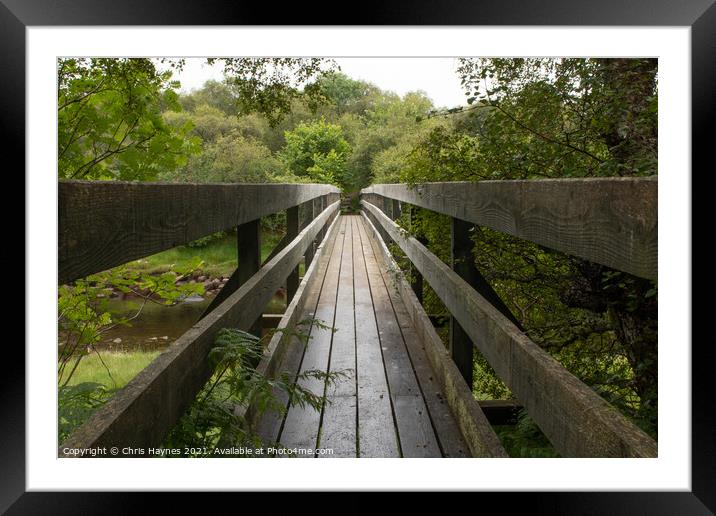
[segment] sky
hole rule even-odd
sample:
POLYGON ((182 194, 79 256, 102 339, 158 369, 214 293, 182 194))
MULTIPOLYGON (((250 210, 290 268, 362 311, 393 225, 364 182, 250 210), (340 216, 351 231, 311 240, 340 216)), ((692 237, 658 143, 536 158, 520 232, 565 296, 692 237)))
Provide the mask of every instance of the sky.
MULTIPOLYGON (((457 60, 453 58, 339 58, 335 60, 343 72, 350 77, 372 83, 384 90, 392 91, 402 96, 410 91, 422 90, 432 99, 435 107, 454 107, 465 104, 466 97, 460 86, 459 80, 455 72, 457 60)), ((181 90, 187 92, 200 87, 209 79, 222 80, 221 65, 208 66, 202 58, 188 58, 182 72, 175 74, 174 78, 181 82, 181 90)))

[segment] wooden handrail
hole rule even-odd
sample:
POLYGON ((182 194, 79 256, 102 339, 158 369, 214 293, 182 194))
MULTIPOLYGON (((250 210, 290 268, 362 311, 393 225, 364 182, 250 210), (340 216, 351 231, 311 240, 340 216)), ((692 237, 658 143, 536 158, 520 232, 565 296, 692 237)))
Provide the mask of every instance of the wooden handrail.
POLYGON ((602 178, 426 183, 414 187, 404 184, 388 184, 374 185, 361 191, 365 201, 375 195, 408 203, 459 219, 488 227, 529 241, 648 279, 656 279, 658 270, 657 235, 657 215, 658 185, 657 176, 637 178, 602 178))
POLYGON ((340 209, 337 200, 321 213, 286 247, 219 305, 191 328, 98 410, 64 442, 59 451, 59 456, 66 456, 62 449, 107 446, 146 448, 159 445, 168 432, 191 403, 197 393, 211 376, 211 370, 207 357, 219 329, 228 327, 246 330, 259 318, 264 308, 279 287, 298 264, 307 248, 340 209))
POLYGON ((58 223, 58 283, 62 284, 193 241, 209 234, 228 229, 327 195, 332 197, 331 201, 338 201, 339 189, 331 185, 317 184, 198 184, 60 180, 58 187, 59 202, 58 223))
POLYGON ((373 204, 362 201, 363 208, 402 250, 419 271, 500 377, 520 401, 561 455, 571 457, 656 457, 657 443, 538 346, 454 271, 373 204))

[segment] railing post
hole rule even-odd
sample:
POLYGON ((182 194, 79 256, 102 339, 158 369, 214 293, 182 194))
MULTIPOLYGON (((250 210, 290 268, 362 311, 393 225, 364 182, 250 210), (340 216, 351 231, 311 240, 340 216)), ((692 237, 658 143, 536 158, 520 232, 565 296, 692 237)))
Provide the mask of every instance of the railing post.
POLYGON ((393 199, 392 201, 391 214, 391 219, 396 220, 400 217, 401 213, 401 206, 400 201, 393 199))
MULTIPOLYGON (((327 205, 327 195, 322 195, 320 198, 320 211, 321 213, 326 209, 327 205)), ((325 236, 326 231, 326 227, 324 224, 324 226, 321 230, 320 229, 318 243, 322 242, 325 236)))
MULTIPOLYGON (((472 254, 473 243, 470 237, 470 231, 474 225, 470 223, 453 217, 451 223, 451 264, 454 271, 469 284, 475 288, 479 274, 474 264, 474 258, 472 254)), ((473 378, 473 344, 470 338, 452 315, 450 321, 450 350, 453 360, 470 388, 472 388, 473 378)))
MULTIPOLYGON (((286 217, 287 223, 286 234, 289 241, 295 239, 299 232, 299 207, 297 206, 286 209, 286 217)), ((299 286, 299 267, 297 266, 289 275, 286 280, 287 292, 287 303, 290 303, 294 296, 299 286)))
POLYGON ((383 210, 386 215, 392 220, 394 220, 393 213, 393 205, 392 200, 387 197, 383 197, 383 210))
MULTIPOLYGON (((309 201, 303 204, 304 210, 304 221, 302 227, 307 227, 314 218, 316 214, 314 211, 314 201, 309 201)), ((308 247, 305 254, 304 258, 305 270, 307 270, 311 263, 313 259, 315 252, 315 242, 311 242, 308 247)))
MULTIPOLYGON (((238 283, 237 288, 242 285, 261 268, 261 223, 260 219, 256 219, 237 226, 238 271, 238 283)), ((249 329, 250 333, 261 336, 261 317, 249 329)))
MULTIPOLYGON (((419 302, 422 304, 423 300, 423 276, 411 262, 410 263, 409 268, 411 280, 411 286, 419 302)), ((411 232, 413 229, 413 220, 415 207, 411 205, 408 205, 408 214, 411 232)), ((424 244, 426 243, 424 238, 418 237, 418 241, 424 244)))

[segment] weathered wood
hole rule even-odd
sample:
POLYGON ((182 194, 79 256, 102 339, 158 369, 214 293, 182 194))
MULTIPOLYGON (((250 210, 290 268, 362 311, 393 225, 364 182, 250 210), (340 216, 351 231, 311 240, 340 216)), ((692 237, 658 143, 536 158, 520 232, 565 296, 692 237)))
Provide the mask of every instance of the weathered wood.
MULTIPOLYGON (((374 256, 379 263, 379 271, 392 303, 416 377, 418 381, 419 387, 429 411, 430 420, 435 430, 441 452, 446 457, 470 457, 469 448, 464 440, 441 387, 438 382, 427 356, 424 343, 418 336, 398 290, 395 285, 393 278, 388 277, 388 270, 390 266, 379 248, 385 245, 375 238, 373 232, 375 228, 366 229, 364 235, 368 234, 367 239, 370 243, 374 256)), ((397 419, 401 418, 396 414, 397 419)))
POLYGON ((364 202, 363 207, 373 215, 421 272, 448 309, 456 318, 500 377, 517 397, 561 455, 571 457, 656 457, 657 443, 647 435, 538 346, 444 263, 372 205, 364 202))
MULTIPOLYGON (((299 210, 298 206, 295 206, 286 210, 286 236, 292 240, 299 232, 299 227, 300 223, 299 216, 299 210)), ((289 275, 287 279, 287 283, 286 287, 287 291, 287 298, 288 304, 293 299, 299 284, 299 267, 297 266, 289 275)))
MULTIPOLYGON (((479 274, 474 264, 474 258, 472 253, 473 243, 470 237, 470 231, 474 225, 459 219, 451 218, 451 263, 453 270, 471 286, 475 287, 476 278, 479 274)), ((470 389, 472 389, 473 381, 473 344, 469 336, 463 329, 455 318, 451 315, 449 324, 450 336, 450 350, 452 358, 470 389)))
POLYGON ((58 283, 63 284, 153 254, 288 208, 327 194, 338 195, 338 188, 328 185, 288 184, 189 184, 106 181, 74 181, 60 180, 58 187, 58 283))
MULTIPOLYGON (((419 271, 410 263, 409 267, 410 279, 412 288, 419 302, 422 304, 423 298, 423 278, 419 271)), ((414 214, 416 208, 412 205, 408 205, 409 215, 409 223, 412 230, 414 214)), ((427 244, 427 240, 418 238, 420 239, 424 245, 427 244)))
POLYGON ((398 219, 401 215, 402 213, 402 209, 400 201, 393 199, 392 202, 392 217, 390 217, 394 220, 398 219))
MULTIPOLYGON (((315 215, 314 208, 314 204, 313 200, 308 202, 304 203, 304 216, 303 227, 306 227, 313 219, 315 215)), ((306 270, 312 262, 316 249, 315 243, 312 243, 307 249, 304 257, 306 270)))
POLYGON ((363 190, 364 194, 378 194, 510 234, 526 240, 645 278, 656 279, 658 266, 657 216, 658 184, 656 176, 640 178, 604 178, 428 183, 411 188, 403 184, 375 185, 363 190))
MULTIPOLYGON (((442 455, 437 437, 431 423, 430 415, 409 356, 400 326, 385 284, 379 270, 379 266, 366 232, 362 218, 356 216, 355 221, 365 266, 382 353, 382 362, 395 418, 402 457, 438 457, 442 455)), ((371 380, 361 373, 362 369, 359 361, 359 391, 363 390, 363 383, 367 381, 375 385, 371 380)), ((363 282, 362 274, 356 273, 356 283, 363 282)), ((360 346, 364 343, 361 330, 360 346)), ((359 396, 359 407, 363 406, 359 396)), ((363 425, 359 416, 359 424, 363 425)), ((361 446, 362 454, 365 447, 361 446)))
POLYGON ((347 223, 348 217, 341 217, 346 220, 345 237, 338 278, 338 288, 335 303, 334 333, 331 340, 329 372, 343 371, 347 376, 326 389, 327 400, 323 413, 319 444, 323 448, 333 448, 333 457, 356 457, 358 452, 357 446, 358 440, 357 427, 356 342, 354 310, 353 269, 353 234, 351 224, 347 223))
MULTIPOLYGON (((407 310, 418 341, 422 343, 424 351, 429 360, 432 371, 432 376, 436 381, 452 413, 472 456, 479 457, 508 457, 499 440, 452 360, 448 351, 443 344, 407 281, 393 259, 379 233, 364 211, 363 213, 365 225, 369 228, 375 249, 379 251, 387 265, 386 269, 393 271, 385 279, 390 282, 389 291, 397 290, 407 310)), ((374 209, 371 204, 363 203, 365 210, 374 209)))
MULTIPOLYGON (((361 242, 358 216, 348 216, 352 228, 353 238, 353 266, 354 312, 356 330, 355 341, 358 387, 357 391, 358 403, 358 423, 359 449, 361 457, 400 457, 400 447, 396 433, 396 423, 393 418, 393 402, 384 364, 384 350, 394 350, 396 344, 402 345, 402 337, 399 332, 391 335, 384 333, 379 337, 377 322, 378 316, 385 323, 386 316, 392 316, 392 308, 386 305, 374 306, 373 293, 369 283, 366 260, 361 242)), ((404 375, 413 375, 409 362, 401 364, 406 368, 401 371, 404 375)), ((413 418, 412 423, 417 424, 417 418, 413 418)), ((392 373, 395 367, 390 367, 392 373)))
MULTIPOLYGON (((237 280, 237 288, 247 282, 261 267, 261 222, 259 218, 237 226, 237 243, 238 265, 236 272, 237 280)), ((256 319, 252 325, 248 329, 249 332, 260 337, 261 333, 260 319, 256 319)))
MULTIPOLYGON (((279 372, 287 373, 295 379, 301 367, 307 348, 320 352, 325 350, 326 357, 323 364, 323 370, 327 365, 327 352, 330 341, 330 331, 317 328, 313 324, 313 319, 316 314, 319 298, 324 287, 324 281, 330 263, 333 259, 332 251, 338 230, 339 222, 334 220, 328 230, 326 239, 317 250, 317 258, 308 268, 294 298, 289 305, 267 347, 267 351, 257 367, 257 371, 269 378, 275 378, 279 372), (308 347, 290 330, 294 330, 307 334, 309 341, 308 347), (329 336, 327 341, 321 346, 320 340, 322 330, 329 336)), ((245 415, 248 425, 267 443, 278 442, 284 415, 271 411, 261 414, 253 405, 237 415, 245 415)), ((309 447, 314 447, 318 430, 318 421, 319 413, 309 408, 294 407, 289 409, 312 411, 315 415, 315 423, 311 439, 301 443, 309 447)), ((284 391, 275 387, 272 394, 288 408, 289 399, 284 391)), ((321 394, 323 390, 323 385, 318 385, 314 393, 321 394)), ((310 425, 304 428, 305 432, 304 436, 311 434, 310 425)))
MULTIPOLYGON (((322 328, 313 326, 310 331, 310 339, 299 364, 299 371, 303 373, 310 370, 328 371, 332 334, 336 304, 336 295, 338 287, 338 276, 345 239, 345 219, 338 219, 338 233, 333 243, 324 281, 320 291, 314 317, 329 328, 322 328)), ((317 445, 321 417, 321 413, 310 407, 293 406, 289 407, 280 433, 277 438, 284 446, 309 448, 317 445)), ((299 383, 303 387, 309 389, 315 394, 323 395, 325 388, 325 383, 314 379, 304 379, 299 383)))
POLYGON ((145 448, 160 444, 168 432, 188 407, 197 393, 210 377, 211 371, 207 358, 217 333, 222 327, 247 329, 260 315, 264 307, 300 260, 307 247, 338 206, 337 202, 324 212, 273 260, 263 267, 214 310, 191 328, 133 379, 72 434, 58 451, 63 457, 62 447, 83 448, 99 446, 127 446, 145 448))

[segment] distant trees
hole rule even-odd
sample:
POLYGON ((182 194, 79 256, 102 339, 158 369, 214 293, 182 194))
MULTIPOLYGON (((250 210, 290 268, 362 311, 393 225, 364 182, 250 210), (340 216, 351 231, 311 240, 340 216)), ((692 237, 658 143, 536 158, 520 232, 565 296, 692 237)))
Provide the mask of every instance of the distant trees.
POLYGON ((282 160, 289 171, 299 177, 308 176, 315 182, 334 183, 344 187, 349 185, 351 181, 346 172, 346 160, 351 151, 351 147, 345 139, 340 126, 328 123, 323 119, 310 123, 301 123, 294 129, 285 133, 286 144, 280 154, 282 160))

